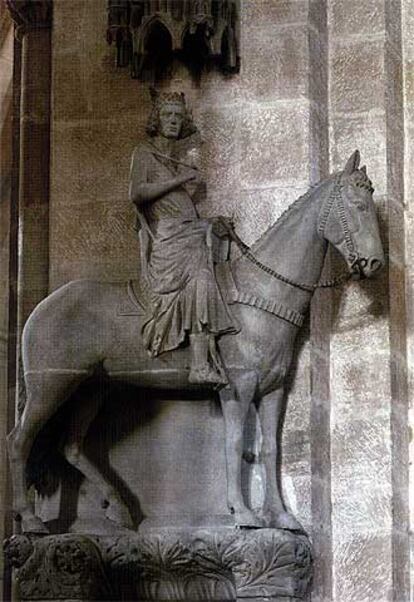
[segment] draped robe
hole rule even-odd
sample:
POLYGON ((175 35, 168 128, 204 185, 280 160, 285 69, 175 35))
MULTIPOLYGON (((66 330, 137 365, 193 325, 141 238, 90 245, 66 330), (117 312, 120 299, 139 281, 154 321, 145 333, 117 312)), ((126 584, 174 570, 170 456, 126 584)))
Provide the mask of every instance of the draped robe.
MULTIPOLYGON (((206 331, 216 336, 226 332, 237 332, 236 327, 221 294, 215 279, 211 247, 208 243, 208 234, 211 229, 209 222, 199 218, 192 198, 186 187, 181 186, 154 201, 147 202, 138 209, 138 217, 142 272, 150 291, 150 300, 143 323, 142 332, 145 346, 152 356, 174 349, 184 343, 189 333, 206 331)), ((177 176, 177 169, 173 162, 159 156, 158 151, 148 143, 140 145, 134 152, 131 169, 131 177, 136 185, 140 183, 155 183, 170 180, 177 176)))

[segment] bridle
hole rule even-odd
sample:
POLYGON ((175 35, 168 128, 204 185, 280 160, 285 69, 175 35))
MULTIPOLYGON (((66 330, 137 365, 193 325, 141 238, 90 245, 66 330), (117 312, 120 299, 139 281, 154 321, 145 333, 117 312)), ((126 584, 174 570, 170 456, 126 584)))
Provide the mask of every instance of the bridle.
POLYGON ((336 207, 344 238, 348 253, 347 260, 352 270, 350 277, 354 274, 357 274, 363 278, 363 270, 367 265, 367 259, 360 256, 356 248, 351 233, 347 213, 342 196, 342 192, 341 175, 337 175, 335 181, 334 186, 332 191, 321 212, 318 227, 318 232, 321 237, 325 239, 325 232, 327 223, 334 204, 336 207))
POLYGON ((230 236, 245 257, 258 268, 272 277, 284 283, 307 292, 313 292, 317 289, 322 288, 332 288, 341 285, 352 277, 352 275, 358 274, 361 276, 363 272, 362 268, 366 266, 367 262, 366 258, 361 258, 356 250, 349 226, 346 210, 343 202, 342 193, 341 175, 337 175, 335 181, 332 192, 325 203, 319 218, 318 229, 319 235, 324 238, 326 226, 333 207, 335 206, 337 210, 345 241, 348 253, 348 261, 352 269, 351 273, 345 272, 341 275, 332 279, 320 281, 314 284, 297 282, 264 264, 259 260, 255 256, 248 245, 242 241, 232 228, 229 231, 230 236))

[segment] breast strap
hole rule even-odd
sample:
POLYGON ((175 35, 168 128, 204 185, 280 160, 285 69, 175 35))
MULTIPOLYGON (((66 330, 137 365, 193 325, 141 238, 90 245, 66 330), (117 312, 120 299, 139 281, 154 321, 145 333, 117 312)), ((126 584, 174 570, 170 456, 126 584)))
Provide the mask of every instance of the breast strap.
POLYGON ((275 299, 271 298, 266 299, 249 292, 239 291, 234 279, 231 268, 230 262, 227 261, 216 265, 216 275, 222 293, 228 304, 235 304, 237 303, 253 307, 270 313, 290 323, 297 327, 301 327, 304 323, 305 317, 302 313, 288 307, 275 299))
POLYGON ((263 298, 250 293, 242 292, 237 291, 237 295, 229 299, 229 303, 238 303, 250 306, 265 311, 285 320, 298 327, 302 327, 304 320, 304 315, 294 310, 289 308, 276 300, 263 298))

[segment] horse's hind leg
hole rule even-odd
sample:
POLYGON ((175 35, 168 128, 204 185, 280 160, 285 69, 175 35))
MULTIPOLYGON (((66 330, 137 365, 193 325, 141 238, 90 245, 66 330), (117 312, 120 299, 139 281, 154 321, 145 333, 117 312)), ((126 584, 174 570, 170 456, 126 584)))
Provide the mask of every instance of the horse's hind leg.
POLYGON ((72 412, 71 419, 68 428, 68 434, 63 450, 67 461, 81 472, 102 494, 106 509, 106 517, 119 525, 126 527, 132 527, 133 525, 130 513, 113 486, 89 459, 85 454, 83 448, 83 443, 86 435, 91 424, 95 418, 101 406, 101 398, 97 395, 93 395, 92 399, 80 404, 76 411, 72 412))
POLYGON ((47 533, 47 529, 40 519, 34 515, 27 493, 26 466, 32 446, 41 429, 55 413, 62 404, 75 389, 88 375, 87 371, 65 371, 45 370, 43 371, 32 371, 25 375, 27 401, 23 412, 18 422, 7 438, 7 442, 14 496, 14 510, 17 518, 21 520, 23 532, 47 533))

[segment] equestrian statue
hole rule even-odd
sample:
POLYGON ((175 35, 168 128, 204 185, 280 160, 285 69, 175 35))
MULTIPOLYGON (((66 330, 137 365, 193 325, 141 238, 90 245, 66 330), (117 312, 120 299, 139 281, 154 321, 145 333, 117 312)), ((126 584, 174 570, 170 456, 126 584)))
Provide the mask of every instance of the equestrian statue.
MULTIPOLYGON (((276 470, 281 416, 284 402, 284 384, 290 369, 296 337, 306 317, 314 290, 345 282, 345 276, 326 281, 320 279, 329 242, 344 258, 348 277, 365 278, 374 275, 385 263, 373 199, 373 189, 365 167, 359 168, 359 152, 355 150, 342 171, 329 175, 296 200, 251 248, 242 243, 228 218, 201 219, 195 209, 194 194, 200 183, 199 169, 175 148, 196 129, 182 95, 154 95, 148 142, 136 147, 131 166, 130 197, 137 210, 142 270, 140 281, 117 283, 84 280, 72 281, 52 293, 35 308, 24 326, 21 349, 24 384, 24 408, 8 439, 16 518, 25 533, 47 533, 47 527, 34 512, 28 496, 26 466, 37 435, 81 384, 102 369, 108 378, 147 388, 182 391, 210 390, 220 399, 225 429, 225 450, 227 473, 227 504, 237 527, 267 527, 301 530, 299 522, 284 508, 276 470), (266 473, 264 501, 260 515, 249 508, 242 493, 241 478, 244 424, 251 403, 257 406, 262 434, 261 456, 266 473), (215 265, 213 259, 214 239, 231 238, 240 250, 233 259, 215 265)), ((99 409, 99 402, 91 408, 81 406, 81 428, 69 433, 63 451, 66 459, 100 490, 106 501, 106 518, 120 527, 133 528, 130 512, 116 489, 83 452, 83 440, 99 409)))

